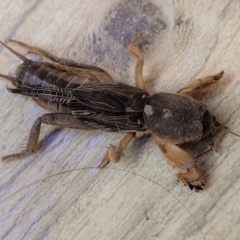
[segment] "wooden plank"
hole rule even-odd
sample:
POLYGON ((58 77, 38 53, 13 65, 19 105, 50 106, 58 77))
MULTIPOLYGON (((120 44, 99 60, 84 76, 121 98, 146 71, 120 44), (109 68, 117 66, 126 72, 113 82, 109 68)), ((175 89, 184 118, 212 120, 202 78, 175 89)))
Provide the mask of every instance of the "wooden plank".
MULTIPOLYGON (((193 192, 176 181, 175 170, 168 166, 162 154, 151 139, 135 140, 129 145, 124 156, 119 163, 110 165, 102 170, 96 168, 110 145, 118 142, 123 134, 95 131, 91 132, 66 129, 53 131, 53 127, 43 125, 41 138, 51 133, 38 153, 22 160, 5 163, 0 162, 0 239, 238 239, 240 206, 239 202, 240 164, 239 157, 240 139, 220 131, 215 140, 217 151, 203 156, 199 162, 208 177, 206 189, 200 193, 193 192)), ((135 60, 127 51, 127 46, 133 37, 143 30, 145 36, 143 46, 145 59, 144 74, 148 91, 153 93, 160 91, 175 92, 191 80, 225 70, 224 79, 204 92, 202 100, 221 123, 228 126, 234 132, 239 133, 240 106, 239 95, 240 32, 239 28, 240 4, 238 0, 207 1, 141 1, 90 1, 85 0, 79 1, 14 1, 1 0, 0 5, 0 39, 6 42, 11 38, 44 48, 60 56, 96 65, 106 69, 116 80, 133 85, 135 60)), ((5 88, 7 82, 1 79, 0 86, 1 109, 0 114, 1 123, 0 134, 1 138, 0 157, 20 149, 35 119, 46 112, 30 100, 24 97, 11 95, 5 88)), ((0 72, 6 74, 13 73, 21 61, 0 46, 0 72)), ((22 53, 27 52, 12 43, 12 47, 22 53)))

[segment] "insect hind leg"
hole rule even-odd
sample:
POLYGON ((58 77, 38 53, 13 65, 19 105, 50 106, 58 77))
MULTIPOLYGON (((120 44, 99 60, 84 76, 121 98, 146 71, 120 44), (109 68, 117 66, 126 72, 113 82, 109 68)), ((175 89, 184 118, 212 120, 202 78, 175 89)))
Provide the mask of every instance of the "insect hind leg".
POLYGON ((5 161, 11 160, 24 157, 34 153, 39 150, 41 146, 40 146, 38 142, 42 123, 53 125, 61 127, 66 127, 85 130, 94 130, 95 128, 87 126, 76 120, 76 118, 70 114, 58 113, 48 113, 50 114, 45 114, 37 119, 33 125, 30 132, 27 145, 21 152, 14 154, 12 154, 2 157, 2 160, 5 161))
POLYGON ((41 56, 45 57, 50 60, 64 66, 74 69, 74 71, 78 73, 84 77, 92 78, 100 82, 113 82, 113 80, 111 76, 107 72, 100 68, 96 66, 87 64, 64 58, 60 58, 53 54, 41 48, 37 47, 31 46, 20 41, 19 41, 11 39, 9 41, 17 44, 22 47, 26 48, 28 51, 28 53, 32 53, 41 56))

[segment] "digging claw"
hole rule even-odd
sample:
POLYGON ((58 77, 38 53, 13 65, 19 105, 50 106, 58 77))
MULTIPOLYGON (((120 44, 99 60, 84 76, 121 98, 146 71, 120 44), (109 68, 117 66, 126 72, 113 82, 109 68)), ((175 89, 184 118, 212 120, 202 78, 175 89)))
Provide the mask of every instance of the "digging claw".
MULTIPOLYGON (((196 185, 196 186, 191 184, 190 182, 188 185, 191 190, 195 189, 195 192, 200 192, 198 191, 203 190, 203 187, 198 185, 196 185)), ((203 184, 203 186, 204 186, 204 185, 203 184)))
POLYGON ((98 168, 102 168, 106 167, 109 163, 110 161, 108 151, 107 153, 104 157, 101 162, 98 166, 98 168))

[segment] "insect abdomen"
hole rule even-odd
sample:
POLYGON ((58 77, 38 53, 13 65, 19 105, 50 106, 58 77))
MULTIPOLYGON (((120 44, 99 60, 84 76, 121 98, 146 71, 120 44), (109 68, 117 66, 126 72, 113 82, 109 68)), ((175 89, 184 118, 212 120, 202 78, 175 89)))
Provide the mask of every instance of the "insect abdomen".
POLYGON ((46 87, 69 88, 73 88, 80 87, 81 85, 86 83, 86 79, 80 77, 73 73, 62 71, 56 68, 52 65, 52 66, 47 63, 43 62, 34 62, 30 60, 27 60, 17 68, 17 80, 19 84, 40 87, 46 87))
MULTIPOLYGON (((30 60, 27 60, 17 68, 17 83, 20 85, 35 87, 39 87, 48 88, 50 87, 55 88, 74 88, 81 87, 90 82, 87 78, 82 78, 73 73, 64 71, 59 69, 48 63, 42 62, 34 62, 30 60)), ((46 100, 48 99, 43 99, 39 97, 33 97, 37 104, 46 109, 50 111, 59 112, 69 112, 65 104, 57 102, 46 100)))

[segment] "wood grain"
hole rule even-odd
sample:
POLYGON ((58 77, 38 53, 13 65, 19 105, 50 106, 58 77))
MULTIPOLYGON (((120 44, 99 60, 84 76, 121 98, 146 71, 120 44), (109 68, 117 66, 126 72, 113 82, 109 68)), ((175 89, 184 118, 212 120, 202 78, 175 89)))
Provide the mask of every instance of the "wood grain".
MULTIPOLYGON (((176 181, 175 170, 168 166, 160 151, 151 139, 134 140, 129 146, 120 162, 101 170, 96 168, 110 145, 118 142, 123 134, 108 133, 97 131, 90 132, 67 129, 57 129, 44 125, 41 138, 48 136, 39 152, 22 160, 5 163, 0 162, 0 239, 179 239, 239 239, 240 233, 240 156, 240 139, 221 131, 215 139, 217 152, 209 152, 198 161, 208 177, 208 183, 205 190, 197 194, 176 181)), ((153 92, 163 91, 175 92, 191 80, 225 70, 224 78, 219 83, 211 87, 203 93, 202 101, 208 105, 210 110, 222 124, 227 125, 233 132, 240 133, 240 83, 239 67, 240 63, 240 4, 239 0, 187 1, 140 0, 132 1, 71 1, 23 0, 15 1, 1 0, 0 5, 0 39, 7 43, 9 38, 15 39, 41 47, 60 56, 97 65, 105 69, 118 81, 133 85, 135 60, 127 53, 127 46, 133 37, 143 29, 145 36, 142 43, 145 54, 144 74, 148 91, 153 92)), ((0 134, 1 138, 0 157, 18 151, 23 144, 35 119, 46 112, 28 98, 12 95, 4 88, 8 83, 1 79, 0 83, 1 123, 0 134)), ((0 46, 0 72, 4 74, 13 73, 21 61, 0 46)), ((26 54, 25 50, 15 45, 10 45, 20 52, 26 54)))

